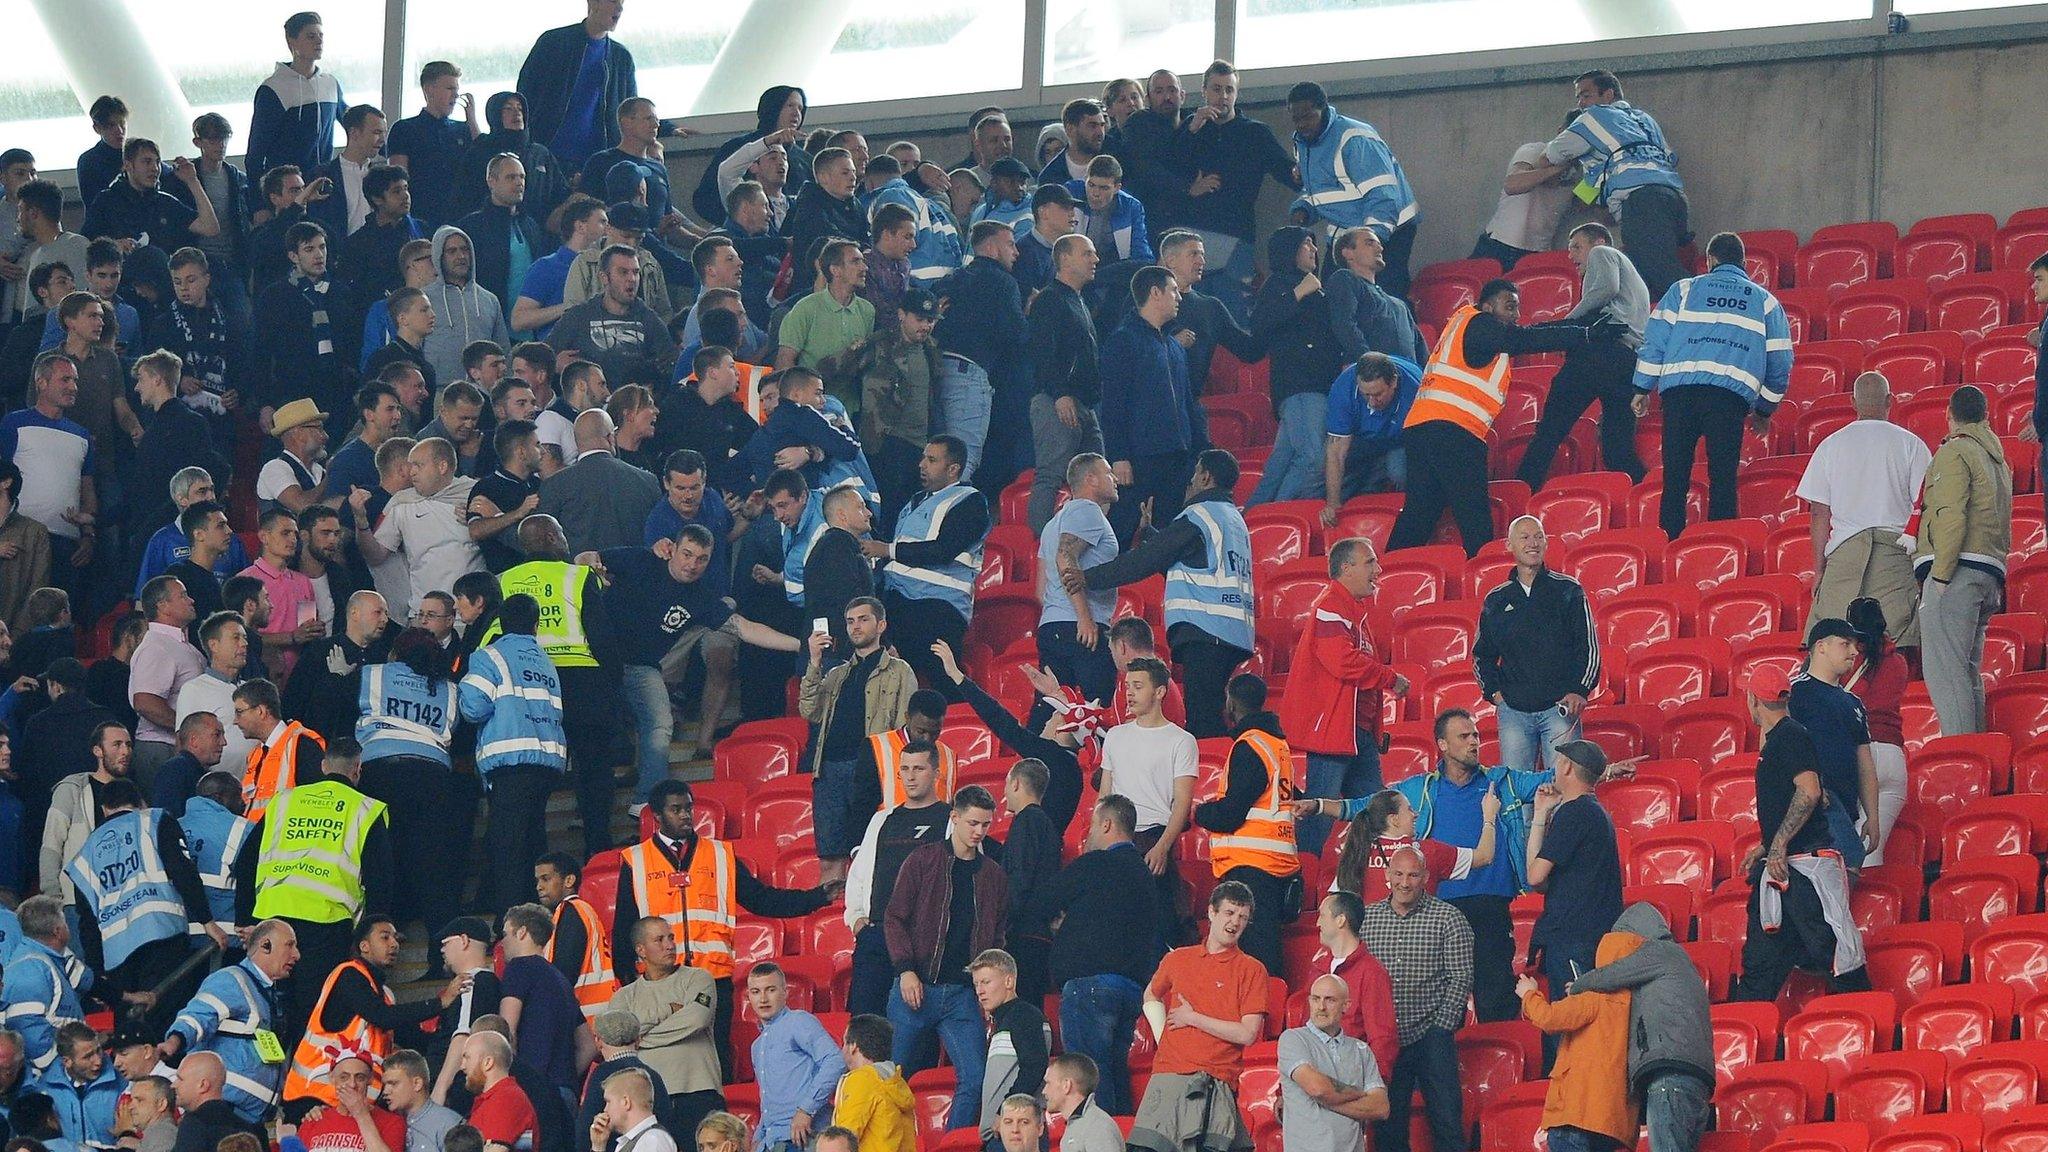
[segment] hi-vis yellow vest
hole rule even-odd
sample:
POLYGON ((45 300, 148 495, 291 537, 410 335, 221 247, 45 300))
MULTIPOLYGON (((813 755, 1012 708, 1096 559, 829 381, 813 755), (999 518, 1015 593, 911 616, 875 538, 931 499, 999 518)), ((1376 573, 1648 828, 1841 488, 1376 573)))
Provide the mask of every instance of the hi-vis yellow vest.
POLYGON ((385 818, 386 806, 335 780, 324 781, 283 791, 274 798, 264 820, 256 873, 255 918, 285 917, 312 923, 333 923, 354 918, 363 906, 362 853, 373 824, 385 818))

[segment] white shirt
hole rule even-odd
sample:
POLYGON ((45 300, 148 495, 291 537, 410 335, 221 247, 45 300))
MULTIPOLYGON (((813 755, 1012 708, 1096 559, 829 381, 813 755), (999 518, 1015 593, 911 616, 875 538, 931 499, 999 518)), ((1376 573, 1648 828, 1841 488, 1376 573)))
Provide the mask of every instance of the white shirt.
POLYGON ((1858 419, 1827 436, 1816 448, 1796 490, 1798 498, 1828 506, 1831 512, 1830 535, 1825 547, 1828 554, 1856 534, 1877 527, 1902 530, 1910 516, 1931 461, 1931 451, 1918 436, 1886 420, 1858 419))
POLYGON ((226 739, 219 766, 222 770, 237 771, 246 766, 249 753, 258 747, 258 743, 244 735, 234 721, 233 693, 238 685, 209 670, 200 676, 185 683, 178 691, 173 707, 177 724, 181 729, 188 716, 208 711, 220 719, 226 739))
POLYGON ((1197 742, 1187 730, 1169 721, 1148 729, 1134 722, 1111 727, 1105 738, 1102 757, 1103 769, 1113 777, 1111 790, 1130 799, 1136 808, 1138 831, 1165 826, 1172 813, 1174 781, 1182 777, 1193 778, 1198 775, 1197 742))
POLYGON ((470 539, 467 527, 451 502, 438 498, 423 498, 410 488, 390 501, 374 530, 375 539, 388 550, 404 553, 410 578, 409 603, 416 605, 431 591, 451 591, 458 576, 485 569, 477 544, 470 539))
POLYGON ((309 577, 309 581, 314 593, 317 617, 325 628, 331 632, 335 615, 335 608, 331 580, 327 572, 318 577, 309 577))
MULTIPOLYGON (((284 490, 300 485, 299 479, 284 456, 280 455, 266 463, 259 472, 256 487, 257 498, 262 501, 276 501, 284 490)), ((324 481, 326 470, 323 464, 312 462, 300 461, 301 465, 314 479, 316 486, 324 481)))
POLYGON ((565 465, 574 463, 578 456, 574 441, 573 424, 558 412, 551 408, 540 411, 535 418, 537 437, 541 444, 553 444, 559 448, 565 465))
POLYGON ((373 156, 366 162, 358 164, 337 152, 335 159, 342 178, 342 188, 333 193, 345 195, 345 201, 349 206, 347 230, 351 233, 360 228, 371 214, 372 208, 362 191, 363 180, 372 167, 383 163, 382 158, 373 156))
POLYGON ((659 1126, 655 1117, 651 1116, 619 1136, 619 1147, 630 1145, 633 1152, 677 1152, 677 1146, 672 1136, 659 1126))
MULTIPOLYGON (((1552 248, 1556 231, 1572 197, 1571 188, 1547 183, 1527 193, 1514 196, 1503 192, 1485 232, 1503 244, 1526 251, 1544 251, 1552 248)), ((1532 142, 1520 146, 1513 155, 1508 172, 1512 173, 1516 164, 1544 165, 1544 143, 1532 142)))

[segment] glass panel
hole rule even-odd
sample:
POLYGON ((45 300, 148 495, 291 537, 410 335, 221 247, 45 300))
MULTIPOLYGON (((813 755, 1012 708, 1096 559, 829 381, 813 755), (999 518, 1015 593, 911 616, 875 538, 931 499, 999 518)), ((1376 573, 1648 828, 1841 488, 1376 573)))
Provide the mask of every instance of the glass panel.
POLYGON ((1394 59, 1532 46, 1581 43, 1658 35, 1722 31, 1868 18, 1872 13, 1872 0, 1238 0, 1237 65, 1256 68, 1364 59, 1394 59))
MULTIPOLYGON (((633 51, 640 93, 654 99, 662 115, 671 117, 751 110, 759 90, 778 83, 803 85, 814 106, 1020 88, 1022 82, 1023 6, 1018 0, 946 0, 908 5, 892 0, 741 0, 714 5, 638 0, 627 6, 616 39, 633 51), (840 19, 840 32, 823 59, 808 63, 788 59, 718 107, 694 107, 715 61, 755 1, 787 19, 840 19)), ((417 110, 418 92, 410 82, 425 61, 448 58, 464 68, 464 87, 481 101, 492 93, 510 89, 538 33, 564 23, 562 0, 490 0, 491 20, 478 21, 475 8, 467 4, 417 1, 408 6, 405 116, 417 110)))
POLYGON ((2038 5, 2042 0, 1893 0, 1892 8, 1896 11, 1906 15, 2012 8, 2038 5))
MULTIPOLYGON (((65 0, 0 0, 0 26, 8 30, 11 66, 0 79, 0 128, 7 145, 30 148, 43 171, 69 169, 94 140, 82 109, 100 92, 121 96, 132 108, 130 134, 155 134, 168 154, 191 154, 189 116, 180 116, 146 80, 120 74, 131 44, 142 57, 161 62, 192 116, 215 111, 227 117, 237 133, 231 151, 238 154, 246 137, 256 89, 286 55, 282 28, 287 16, 310 7, 307 0, 214 0, 200 20, 190 7, 153 0, 119 0, 118 16, 81 31, 63 25, 65 0), (83 103, 72 88, 73 77, 86 92, 83 103)), ((321 2, 325 50, 321 66, 336 75, 350 101, 378 100, 384 32, 384 0, 321 2)))
POLYGON ((1142 83, 1151 72, 1166 67, 1183 74, 1198 73, 1214 59, 1216 0, 1048 0, 1046 59, 1047 84, 1069 84, 1129 77, 1142 83))

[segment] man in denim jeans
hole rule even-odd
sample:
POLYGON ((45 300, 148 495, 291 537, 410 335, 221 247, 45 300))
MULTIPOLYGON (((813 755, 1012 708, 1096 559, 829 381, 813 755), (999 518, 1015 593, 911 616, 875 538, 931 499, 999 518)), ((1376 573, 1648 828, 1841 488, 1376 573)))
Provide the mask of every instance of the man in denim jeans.
POLYGON ((1674 939, 1662 913, 1649 903, 1636 903, 1625 909, 1614 923, 1614 931, 1638 934, 1645 942, 1633 954, 1579 976, 1569 988, 1572 993, 1631 991, 1629 1071, 1632 1092, 1640 1095, 1651 1152, 1695 1152, 1705 1131, 1715 1082, 1715 1061, 1708 995, 1686 952, 1674 939))
POLYGON ((1524 514, 1509 525, 1506 544, 1517 566, 1508 580, 1487 594, 1482 604, 1474 646, 1476 676, 1484 697, 1496 706, 1502 766, 1514 769, 1543 772, 1551 748, 1579 736, 1581 713, 1600 680, 1599 640, 1587 595, 1577 580, 1546 568, 1547 536, 1539 519, 1524 514))
POLYGON ((1127 896, 1153 880, 1132 838, 1138 816, 1127 796, 1102 795, 1093 808, 1087 850, 1033 898, 1033 913, 1060 920, 1050 951, 1051 984, 1060 989, 1060 1031, 1065 1052, 1087 1055, 1101 1072, 1095 1099, 1111 1115, 1130 1115, 1133 1105, 1127 1061, 1146 983, 1150 982, 1159 958, 1147 943, 1154 937, 1154 904, 1127 896))

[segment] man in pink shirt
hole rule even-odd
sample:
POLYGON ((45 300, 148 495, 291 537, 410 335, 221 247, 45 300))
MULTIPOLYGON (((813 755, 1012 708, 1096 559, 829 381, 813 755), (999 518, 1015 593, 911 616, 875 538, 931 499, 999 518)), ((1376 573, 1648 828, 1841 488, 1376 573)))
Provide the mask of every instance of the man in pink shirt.
POLYGON ((180 687, 204 673, 205 661, 184 633, 197 612, 191 595, 177 577, 159 576, 144 584, 139 603, 148 622, 147 631, 131 658, 129 685, 130 702, 138 717, 132 763, 134 776, 146 790, 151 786, 155 769, 175 753, 175 703, 180 687))
POLYGON ((264 513, 259 526, 260 557, 238 575, 253 576, 263 584, 271 604, 269 622, 260 633, 264 639, 263 658, 270 679, 278 683, 284 682, 296 661, 302 646, 323 636, 314 590, 310 580, 292 566, 298 550, 298 529, 294 514, 280 508, 264 513))

